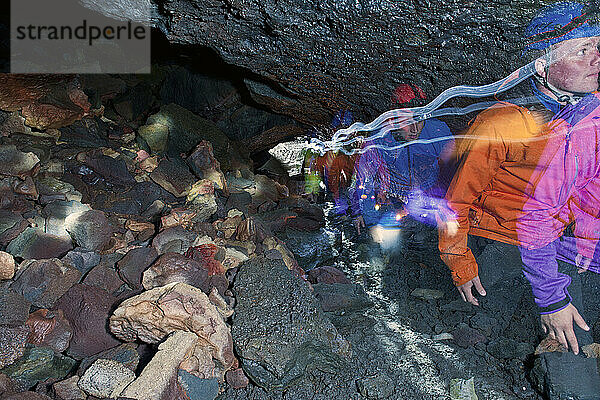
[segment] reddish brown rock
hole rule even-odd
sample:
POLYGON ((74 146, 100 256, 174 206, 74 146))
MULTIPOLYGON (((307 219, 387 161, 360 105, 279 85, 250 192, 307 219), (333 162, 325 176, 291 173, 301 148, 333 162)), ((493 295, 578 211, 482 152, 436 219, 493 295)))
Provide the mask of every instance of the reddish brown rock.
POLYGON ((118 273, 114 266, 114 262, 103 259, 99 264, 91 269, 86 275, 82 283, 87 285, 101 288, 112 294, 117 293, 122 286, 126 283, 120 278, 118 273))
POLYGON ((207 270, 209 276, 216 275, 221 275, 225 273, 225 270, 220 261, 216 259, 219 253, 221 253, 219 258, 223 260, 224 254, 224 250, 211 243, 207 243, 198 246, 190 247, 185 254, 185 256, 193 260, 200 262, 203 267, 207 270))
POLYGON ((310 270, 307 274, 309 282, 315 284, 320 283, 335 284, 333 283, 351 284, 351 282, 344 274, 344 273, 336 268, 329 266, 324 266, 310 270))
POLYGON ((568 352, 568 349, 563 346, 558 340, 550 338, 551 337, 547 337, 540 342, 540 343, 536 348, 534 354, 537 355, 548 352, 568 352))
POLYGON ((213 155, 213 151, 212 144, 207 141, 201 141, 196 147, 190 156, 186 160, 191 169, 199 179, 207 179, 211 181, 227 195, 228 193, 226 180, 220 168, 220 164, 213 155))
POLYGON ((143 287, 147 290, 175 282, 183 282, 195 287, 202 288, 208 277, 208 272, 199 262, 177 253, 166 253, 159 258, 153 265, 144 272, 142 281, 143 287))
POLYGON ((226 381, 228 385, 234 389, 239 389, 247 387, 249 383, 248 379, 241 368, 236 369, 228 371, 226 374, 226 381))
POLYGON ((0 251, 0 280, 13 279, 15 272, 15 263, 14 259, 12 255, 8 253, 0 251))
POLYGON ((36 345, 50 347, 58 353, 65 351, 68 347, 73 334, 73 330, 70 324, 63 314, 62 310, 50 311, 46 309, 40 309, 30 314, 26 324, 29 328, 29 334, 27 342, 36 345))
POLYGON ((11 111, 20 111, 25 118, 26 125, 40 129, 55 128, 66 126, 83 117, 90 111, 90 104, 85 94, 79 87, 78 81, 71 75, 21 75, 1 74, 0 79, 0 109, 11 111))
POLYGON ((61 297, 57 303, 56 308, 61 309, 73 328, 73 336, 67 353, 77 359, 88 357, 99 352, 116 346, 120 344, 107 330, 107 322, 110 310, 117 299, 103 289, 82 284, 77 284, 61 297))
POLYGON ((269 230, 263 222, 259 219, 255 217, 250 217, 240 223, 237 227, 235 237, 238 241, 251 241, 257 244, 262 242, 268 237, 272 235, 269 230))
POLYGON ((125 228, 133 232, 137 240, 141 241, 145 241, 149 239, 154 235, 155 231, 155 227, 153 223, 140 221, 131 220, 127 220, 125 224, 125 228))

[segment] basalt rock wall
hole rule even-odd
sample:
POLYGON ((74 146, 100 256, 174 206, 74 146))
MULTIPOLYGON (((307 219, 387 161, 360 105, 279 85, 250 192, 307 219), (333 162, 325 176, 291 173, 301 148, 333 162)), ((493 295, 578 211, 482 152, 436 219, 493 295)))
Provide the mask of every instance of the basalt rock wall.
POLYGON ((254 99, 274 110, 310 124, 327 123, 335 110, 348 107, 357 112, 362 119, 375 116, 390 107, 390 95, 397 84, 407 80, 420 84, 431 97, 452 86, 463 84, 475 85, 487 83, 504 77, 520 64, 521 35, 531 16, 548 1, 516 0, 446 0, 226 0, 154 0, 159 14, 155 22, 172 43, 206 46, 212 48, 228 63, 247 68, 256 78, 244 80, 254 99))

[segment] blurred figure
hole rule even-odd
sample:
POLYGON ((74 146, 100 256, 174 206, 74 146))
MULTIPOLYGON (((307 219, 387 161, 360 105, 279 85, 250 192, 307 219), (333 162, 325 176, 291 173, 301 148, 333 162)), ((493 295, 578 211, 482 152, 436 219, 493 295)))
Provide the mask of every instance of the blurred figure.
MULTIPOLYGON (((351 183, 354 170, 354 165, 357 155, 347 155, 341 152, 329 151, 321 155, 308 151, 305 160, 305 169, 306 189, 307 193, 319 193, 322 189, 331 193, 334 201, 335 209, 336 214, 345 214, 349 207, 350 200, 348 191, 351 183)), ((347 110, 340 110, 334 117, 331 124, 331 130, 346 128, 352 124, 354 120, 352 113, 347 110)))
MULTIPOLYGON (((426 235, 427 229, 415 221, 435 224, 435 206, 430 202, 443 197, 445 189, 439 180, 440 165, 450 155, 453 144, 452 134, 445 123, 433 118, 423 121, 414 121, 411 113, 405 109, 399 109, 397 117, 389 122, 392 129, 378 139, 366 142, 365 145, 377 145, 384 148, 372 148, 365 151, 357 161, 355 170, 356 180, 352 209, 354 224, 359 234, 367 227, 375 228, 375 239, 381 238, 382 229, 396 229, 402 225, 403 235, 416 245, 424 241, 424 237, 413 237, 426 235), (439 138, 446 139, 429 143, 414 142, 418 139, 427 140, 439 138), (404 146, 398 149, 388 150, 397 146, 404 146), (404 218, 408 213, 412 214, 411 218, 404 218), (412 203, 413 207, 405 207, 412 203)), ((393 106, 406 108, 420 106, 426 103, 427 98, 423 90, 416 85, 404 83, 398 86, 392 96, 393 106)))

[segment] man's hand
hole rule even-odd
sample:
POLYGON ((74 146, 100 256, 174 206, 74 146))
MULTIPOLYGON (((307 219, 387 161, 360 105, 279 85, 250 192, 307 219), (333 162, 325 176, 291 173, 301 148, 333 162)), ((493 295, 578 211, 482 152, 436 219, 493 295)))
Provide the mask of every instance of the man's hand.
POLYGON ((477 291, 481 296, 485 296, 486 292, 480 281, 479 277, 477 275, 476 277, 462 285, 456 286, 463 300, 472 304, 478 307, 479 303, 478 300, 473 296, 472 291, 473 285, 477 291))
POLYGON ((361 234, 361 227, 364 228, 366 228, 366 223, 365 225, 364 219, 362 215, 361 215, 354 219, 353 223, 359 235, 361 234))
POLYGON ((588 270, 591 264, 592 260, 578 253, 575 259, 575 263, 578 268, 578 273, 582 273, 588 270))
POLYGON ((544 332, 548 334, 548 336, 559 341, 567 350, 569 345, 575 354, 579 354, 579 347, 573 328, 573 320, 582 329, 586 331, 590 329, 575 307, 571 304, 561 310, 550 314, 541 315, 541 321, 544 332))

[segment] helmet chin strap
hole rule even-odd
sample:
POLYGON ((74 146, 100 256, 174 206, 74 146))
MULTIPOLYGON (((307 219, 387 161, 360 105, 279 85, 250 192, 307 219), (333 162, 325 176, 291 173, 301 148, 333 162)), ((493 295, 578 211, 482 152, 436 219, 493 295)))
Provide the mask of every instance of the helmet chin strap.
POLYGON ((557 101, 561 103, 573 105, 580 101, 584 97, 589 93, 575 92, 567 92, 569 93, 560 92, 556 87, 549 83, 546 77, 541 78, 538 74, 534 74, 534 79, 541 84, 555 96, 557 101))
POLYGON ((575 92, 569 92, 565 93, 560 91, 553 85, 549 83, 547 78, 549 73, 549 68, 551 61, 550 49, 547 49, 545 57, 546 61, 544 68, 544 77, 542 77, 536 73, 533 76, 536 81, 541 84, 556 97, 557 102, 567 104, 574 105, 589 93, 575 92))

